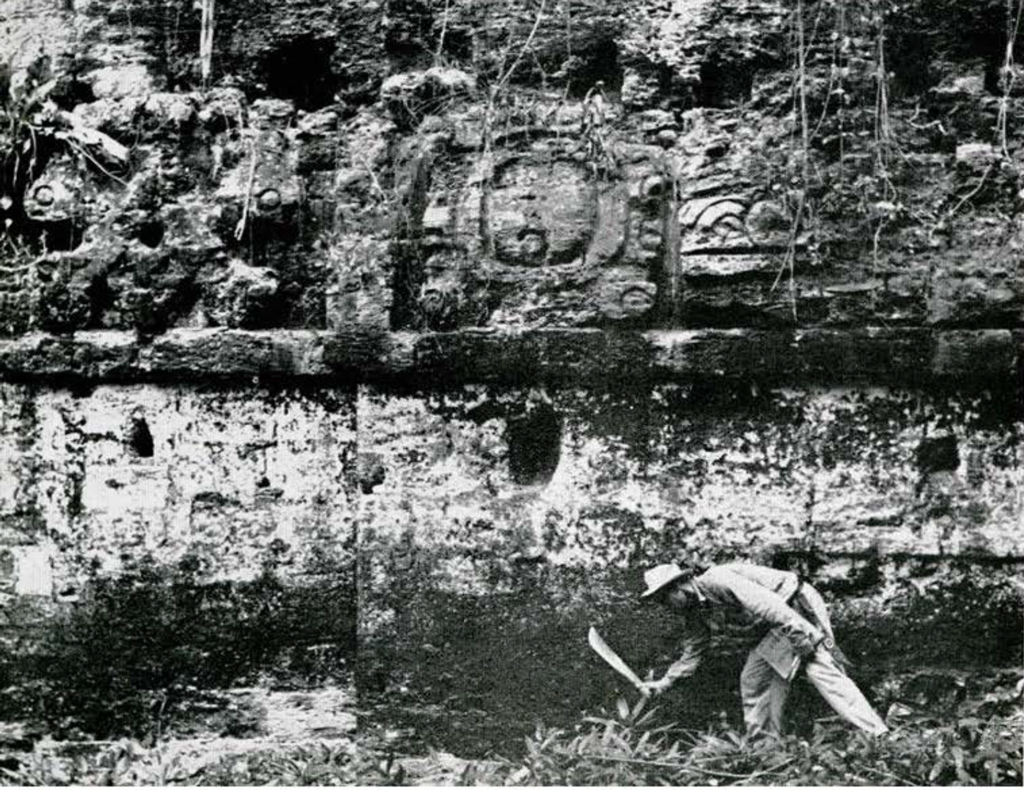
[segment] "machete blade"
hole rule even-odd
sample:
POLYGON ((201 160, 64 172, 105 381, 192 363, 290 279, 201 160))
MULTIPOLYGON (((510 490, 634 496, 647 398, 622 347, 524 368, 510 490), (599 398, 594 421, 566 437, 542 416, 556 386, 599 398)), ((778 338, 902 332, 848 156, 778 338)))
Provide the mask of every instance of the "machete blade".
POLYGON ((592 625, 588 633, 588 643, 597 654, 616 671, 627 679, 645 696, 650 695, 641 680, 633 671, 605 642, 592 625))

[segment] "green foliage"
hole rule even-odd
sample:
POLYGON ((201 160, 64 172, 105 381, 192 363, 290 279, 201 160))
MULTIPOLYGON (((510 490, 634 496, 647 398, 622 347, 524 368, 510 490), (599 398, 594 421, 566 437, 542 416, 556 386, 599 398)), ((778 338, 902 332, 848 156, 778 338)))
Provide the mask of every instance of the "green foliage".
POLYGON ((3 158, 0 182, 0 206, 5 216, 5 230, 9 229, 13 221, 11 213, 35 171, 40 151, 37 129, 48 125, 50 112, 49 96, 56 83, 52 78, 49 59, 41 57, 30 65, 20 83, 14 81, 11 66, 0 63, 0 154, 3 158))
POLYGON ((197 770, 194 759, 182 754, 169 755, 162 749, 148 750, 138 742, 125 740, 90 753, 71 756, 35 752, 25 759, 18 770, 7 770, 0 774, 0 784, 11 784, 21 786, 121 786, 191 784, 197 770))
POLYGON ((355 784, 377 786, 399 786, 404 784, 405 772, 392 753, 382 756, 372 750, 353 749, 349 743, 337 746, 322 744, 282 750, 264 751, 231 757, 225 757, 205 768, 194 783, 205 786, 258 785, 314 786, 355 784))
POLYGON ((22 74, 16 75, 9 64, 0 64, 0 214, 4 221, 3 233, 10 234, 20 217, 22 200, 25 190, 44 164, 48 156, 61 147, 72 150, 83 164, 89 163, 107 175, 117 178, 108 168, 128 164, 129 150, 109 136, 84 124, 75 116, 58 105, 54 97, 63 79, 54 72, 49 56, 42 55, 32 62, 22 74))
POLYGON ((700 732, 680 728, 642 700, 633 706, 619 698, 614 710, 585 718, 571 731, 538 726, 519 758, 466 763, 435 752, 424 758, 400 759, 386 745, 368 738, 297 746, 261 747, 233 753, 215 752, 216 747, 167 744, 148 749, 137 742, 123 741, 80 754, 35 751, 18 769, 0 774, 0 783, 32 786, 180 784, 211 786, 289 785, 293 786, 430 784, 435 785, 518 785, 615 786, 771 784, 778 785, 1021 785, 1024 720, 1020 681, 1014 687, 995 690, 981 698, 966 700, 940 717, 926 711, 900 711, 890 715, 891 734, 878 738, 856 731, 834 718, 817 723, 811 736, 751 740, 722 723, 700 732))
POLYGON ((526 753, 522 761, 524 770, 514 776, 528 784, 551 785, 650 785, 664 783, 679 784, 683 759, 681 742, 670 740, 671 726, 654 726, 655 710, 646 711, 646 699, 641 699, 632 709, 625 700, 619 698, 614 714, 586 718, 573 736, 560 729, 549 729, 539 725, 534 736, 526 740, 526 753))
POLYGON ((228 755, 212 753, 207 748, 173 749, 166 745, 150 749, 135 741, 126 740, 98 749, 91 753, 72 756, 37 751, 24 760, 20 768, 0 773, 0 784, 26 786, 127 786, 150 785, 247 786, 275 785, 296 786, 336 786, 357 784, 363 786, 400 786, 406 782, 406 771, 391 753, 382 754, 375 747, 355 745, 347 741, 255 750, 228 755))
POLYGON ((977 701, 963 705, 950 720, 938 721, 928 715, 909 715, 887 736, 878 738, 856 731, 839 722, 818 723, 809 739, 793 736, 752 741, 723 725, 701 733, 686 733, 668 725, 654 726, 654 712, 643 714, 643 702, 632 709, 620 699, 616 718, 591 718, 573 733, 542 728, 529 740, 520 770, 511 775, 516 783, 550 785, 718 785, 723 784, 842 785, 1021 785, 1024 727, 1018 691, 1009 692, 1014 712, 983 717, 975 715, 983 705, 977 701))

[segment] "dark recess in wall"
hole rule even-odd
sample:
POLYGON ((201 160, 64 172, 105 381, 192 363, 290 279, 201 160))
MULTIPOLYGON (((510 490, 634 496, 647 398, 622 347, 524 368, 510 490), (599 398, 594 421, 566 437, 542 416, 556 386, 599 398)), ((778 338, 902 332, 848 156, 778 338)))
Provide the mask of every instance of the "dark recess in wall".
POLYGON ((612 38, 604 38, 599 41, 581 57, 583 63, 569 74, 570 95, 580 98, 584 97, 591 88, 599 87, 606 92, 616 93, 621 90, 623 79, 623 70, 619 58, 618 46, 612 38))
POLYGON ((153 438, 145 418, 141 417, 134 417, 131 422, 128 439, 132 454, 137 457, 144 458, 152 457, 154 453, 154 445, 153 438))
POLYGON ((755 65, 749 61, 735 62, 727 62, 713 55, 701 64, 700 73, 700 83, 695 96, 698 107, 725 108, 739 105, 750 99, 755 75, 755 65))
MULTIPOLYGON (((994 96, 1002 93, 1001 72, 1006 53, 1008 34, 1014 22, 1007 18, 1008 4, 1000 0, 977 0, 968 4, 957 0, 915 0, 897 7, 887 16, 886 33, 887 64, 893 75, 893 91, 895 95, 918 95, 937 85, 943 77, 936 65, 943 62, 968 63, 974 58, 979 70, 983 72, 985 90, 994 96)), ((1019 49, 1022 30, 1018 30, 1015 48, 1019 49)))
POLYGON ((163 239, 165 231, 163 223, 158 220, 147 220, 139 225, 136 232, 136 238, 147 247, 152 248, 158 247, 163 239))
POLYGON ((519 484, 532 484, 545 483, 550 480, 560 459, 562 424, 561 418, 549 403, 532 401, 528 404, 523 412, 509 417, 507 424, 508 457, 512 479, 519 484))
POLYGON ((78 248, 83 243, 85 227, 72 219, 35 223, 29 238, 34 236, 38 238, 38 243, 41 248, 49 252, 72 251, 78 248))
POLYGON ((276 98, 294 101, 296 108, 302 110, 315 110, 331 104, 334 100, 337 80, 331 68, 331 61, 335 51, 335 42, 325 39, 318 39, 312 36, 302 36, 283 44, 269 54, 262 63, 262 75, 269 93, 276 98))
POLYGON ((916 450, 916 458, 917 464, 922 474, 946 470, 956 470, 960 463, 957 440, 951 433, 923 439, 916 450))

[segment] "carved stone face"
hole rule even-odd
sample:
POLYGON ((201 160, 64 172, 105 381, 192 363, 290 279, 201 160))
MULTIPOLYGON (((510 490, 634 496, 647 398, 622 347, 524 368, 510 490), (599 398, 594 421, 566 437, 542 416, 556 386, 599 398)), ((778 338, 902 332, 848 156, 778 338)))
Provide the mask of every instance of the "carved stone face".
POLYGON ((247 154, 234 169, 226 174, 216 193, 217 200, 223 203, 234 205, 240 212, 248 199, 250 213, 272 218, 297 206, 301 198, 301 183, 294 172, 295 166, 290 151, 280 144, 280 139, 269 133, 261 138, 262 148, 259 153, 255 172, 250 173, 252 153, 247 154))
POLYGON ((566 263, 583 257, 592 236, 597 219, 597 195, 595 187, 583 168, 571 162, 535 163, 516 160, 498 169, 486 200, 486 224, 497 259, 504 263, 522 266, 539 266, 566 263))
POLYGON ((254 103, 251 118, 253 129, 249 131, 251 138, 237 145, 234 165, 223 173, 214 197, 219 207, 216 223, 219 233, 231 244, 243 215, 249 223, 263 223, 263 236, 257 235, 257 240, 282 235, 291 239, 301 223, 300 212, 303 195, 303 182, 297 171, 299 150, 293 134, 285 128, 294 110, 288 102, 266 101, 254 103))
POLYGON ((407 152, 402 180, 406 206, 422 206, 420 216, 398 214, 396 228, 409 234, 403 247, 410 282, 395 284, 396 301, 407 300, 408 325, 441 331, 458 327, 512 324, 519 326, 595 325, 605 321, 642 321, 657 307, 657 282, 666 252, 667 203, 672 185, 663 176, 648 147, 637 145, 627 151, 615 176, 596 177, 586 163, 577 160, 578 148, 538 131, 518 149, 497 156, 465 153, 440 136, 407 152))
POLYGON ((84 180, 71 160, 62 158, 50 163, 36 180, 30 185, 25 194, 24 205, 27 217, 36 222, 51 223, 82 219, 87 212, 88 188, 84 180))

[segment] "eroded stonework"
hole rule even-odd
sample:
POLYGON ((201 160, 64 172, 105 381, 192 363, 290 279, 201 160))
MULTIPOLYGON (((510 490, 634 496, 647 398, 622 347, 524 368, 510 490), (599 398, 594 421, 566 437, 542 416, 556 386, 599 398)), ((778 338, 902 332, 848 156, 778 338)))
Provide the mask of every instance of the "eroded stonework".
MULTIPOLYGON (((1019 665, 1022 501, 1020 388, 1024 346, 1022 82, 1004 68, 1003 3, 909 0, 877 16, 877 3, 546 0, 222 0, 199 7, 191 0, 14 0, 0 39, 12 65, 0 73, 8 151, 0 180, 0 638, 32 683, 36 645, 73 664, 78 643, 43 640, 70 613, 101 656, 120 625, 103 632, 96 610, 132 619, 136 589, 148 585, 151 664, 163 672, 168 630, 203 619, 176 670, 213 688, 277 673, 286 643, 305 683, 348 674, 359 604, 361 703, 426 719, 421 732, 480 733, 485 748, 532 730, 538 711, 592 712, 615 694, 614 677, 585 650, 586 629, 596 622, 635 667, 668 661, 677 645, 665 622, 636 602, 641 567, 669 559, 749 559, 797 569, 825 592, 867 688, 882 696, 890 664, 1019 665), (880 81, 876 46, 885 45, 887 70, 880 81)), ((740 653, 729 636, 688 717, 723 709, 740 653)), ((167 687, 159 671, 145 693, 167 687)))
MULTIPOLYGON (((128 0, 79 4, 57 13, 23 1, 11 45, 38 45, 51 59, 63 122, 102 132, 132 153, 127 164, 61 143, 43 151, 10 213, 26 246, 0 273, 6 332, 131 328, 148 337, 174 327, 451 331, 466 328, 891 326, 1020 327, 1024 295, 1013 261, 1019 246, 1017 136, 1011 125, 1004 145, 986 139, 995 105, 988 70, 971 77, 962 63, 918 91, 929 122, 894 97, 890 120, 904 154, 879 171, 889 156, 859 129, 875 89, 871 73, 848 65, 840 98, 822 94, 817 80, 834 53, 815 41, 808 56, 813 78, 804 97, 816 119, 805 150, 793 116, 786 36, 792 10, 770 1, 616 4, 419 2, 354 5, 291 0, 282 7, 218 2, 213 62, 202 64, 193 26, 200 13, 182 1, 157 8, 128 0), (34 36, 33 19, 52 28, 52 35, 34 36)), ((893 91, 913 75, 897 40, 893 91)), ((856 36, 844 58, 869 62, 856 36)), ((951 57, 966 57, 968 45, 947 42, 951 57)), ((1007 95, 1009 116, 1022 99, 1007 95)), ((22 51, 14 66, 32 62, 22 51)))
POLYGON ((654 314, 666 241, 667 194, 672 190, 661 173, 660 150, 654 146, 630 145, 614 178, 594 174, 599 164, 589 159, 587 147, 574 137, 586 106, 541 106, 526 118, 489 119, 471 111, 451 119, 446 129, 411 144, 403 158, 403 205, 410 207, 398 220, 400 253, 406 260, 395 288, 407 295, 399 320, 415 328, 442 330, 466 326, 588 326, 632 321, 634 325, 648 323, 654 314), (479 152, 484 140, 494 135, 493 150, 479 152))
MULTIPOLYGON (((877 389, 781 389, 769 391, 720 384, 601 392, 565 389, 552 392, 470 387, 444 394, 396 393, 369 387, 360 392, 361 524, 359 543, 361 690, 368 701, 423 707, 422 722, 442 742, 460 737, 453 723, 427 711, 438 702, 474 723, 484 743, 501 741, 503 729, 529 730, 533 705, 568 711, 597 707, 612 697, 613 675, 586 650, 586 630, 596 623, 634 667, 676 658, 679 633, 659 610, 640 603, 641 569, 670 557, 705 565, 736 559, 792 568, 824 591, 835 611, 837 634, 867 688, 881 678, 892 655, 920 657, 913 661, 1014 663, 1021 604, 1007 579, 1020 577, 1023 473, 1017 439, 1022 425, 999 399, 877 389), (975 609, 987 612, 969 648, 954 636, 975 609), (955 585, 959 595, 978 595, 968 610, 944 596, 955 585), (967 579, 983 562, 991 588, 967 579)), ((678 713, 697 718, 734 706, 727 696, 745 654, 743 638, 726 630, 715 635, 716 661, 689 688, 678 713)))
POLYGON ((199 566, 206 582, 247 580, 257 577, 269 563, 295 581, 350 573, 355 516, 348 483, 355 452, 354 400, 344 392, 325 392, 309 397, 292 390, 224 390, 189 387, 101 387, 90 393, 4 384, 2 390, 0 518, 4 556, 8 557, 5 594, 39 595, 54 601, 74 601, 91 576, 117 574, 123 565, 147 556, 160 565, 173 566, 190 556, 199 566))

